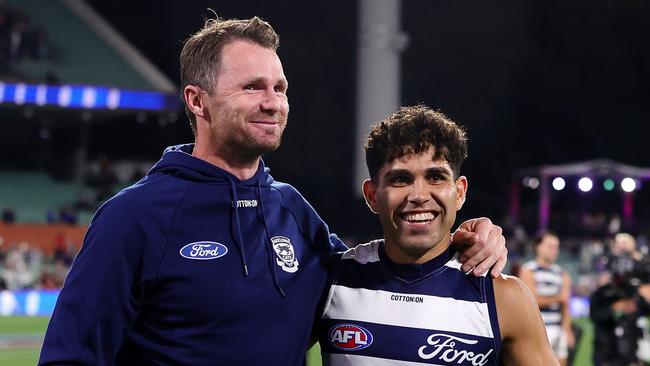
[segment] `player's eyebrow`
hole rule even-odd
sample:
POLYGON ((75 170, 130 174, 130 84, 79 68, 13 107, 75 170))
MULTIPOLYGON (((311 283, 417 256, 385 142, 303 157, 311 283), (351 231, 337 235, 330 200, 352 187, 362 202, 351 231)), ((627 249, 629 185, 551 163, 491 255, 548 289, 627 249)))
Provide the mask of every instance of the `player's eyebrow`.
POLYGON ((452 176, 452 173, 450 169, 444 166, 438 166, 434 167, 431 167, 426 169, 426 174, 429 175, 434 174, 438 174, 448 176, 452 176))
POLYGON ((406 169, 392 169, 385 172, 384 177, 386 179, 391 178, 395 176, 412 176, 412 172, 406 169))

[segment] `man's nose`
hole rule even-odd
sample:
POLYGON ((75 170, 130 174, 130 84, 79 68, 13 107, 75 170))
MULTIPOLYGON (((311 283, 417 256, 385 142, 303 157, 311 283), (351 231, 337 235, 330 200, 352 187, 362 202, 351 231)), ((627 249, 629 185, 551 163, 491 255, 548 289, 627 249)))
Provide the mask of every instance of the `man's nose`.
POLYGON ((272 115, 281 111, 284 103, 286 103, 282 98, 277 95, 275 90, 271 89, 265 92, 264 99, 259 107, 262 111, 272 115))
POLYGON ((426 183, 416 180, 413 184, 410 192, 407 198, 409 202, 416 204, 422 204, 430 200, 431 198, 430 192, 427 188, 426 183))

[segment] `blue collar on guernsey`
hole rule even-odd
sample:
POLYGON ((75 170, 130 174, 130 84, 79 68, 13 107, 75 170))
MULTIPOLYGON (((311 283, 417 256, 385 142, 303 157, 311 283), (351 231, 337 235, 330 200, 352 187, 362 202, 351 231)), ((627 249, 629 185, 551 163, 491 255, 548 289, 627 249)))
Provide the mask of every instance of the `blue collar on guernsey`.
POLYGON ((422 264, 400 264, 393 261, 388 257, 385 251, 385 243, 382 239, 378 249, 378 254, 382 265, 388 269, 394 275, 408 281, 417 279, 430 274, 436 271, 445 265, 448 261, 452 259, 456 252, 455 247, 451 244, 448 249, 436 257, 422 264))
MULTIPOLYGON (((261 159, 257 170, 253 177, 245 180, 241 180, 229 172, 203 160, 192 156, 194 144, 184 144, 169 147, 163 152, 163 157, 151 170, 149 174, 155 171, 167 171, 184 176, 188 179, 200 181, 222 182, 229 185, 231 191, 233 216, 232 229, 234 238, 239 249, 244 276, 248 276, 248 265, 243 242, 236 185, 254 187, 260 206, 262 220, 267 237, 266 244, 269 248, 268 253, 274 253, 270 232, 267 221, 262 194, 262 187, 270 187, 273 180, 269 173, 270 169, 266 167, 261 159)), ((273 256, 269 254, 269 260, 274 284, 278 292, 285 298, 285 293, 280 285, 276 267, 273 263, 273 256)))

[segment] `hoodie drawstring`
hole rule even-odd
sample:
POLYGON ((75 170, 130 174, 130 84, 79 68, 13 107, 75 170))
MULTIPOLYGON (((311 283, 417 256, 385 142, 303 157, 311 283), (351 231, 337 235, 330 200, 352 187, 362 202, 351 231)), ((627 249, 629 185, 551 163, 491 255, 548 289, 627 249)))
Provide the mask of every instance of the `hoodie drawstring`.
POLYGON ((245 277, 249 275, 248 271, 245 250, 244 250, 242 234, 241 233, 241 226, 238 209, 238 198, 236 188, 234 182, 231 177, 225 175, 230 185, 233 199, 232 206, 234 210, 235 222, 236 230, 235 230, 240 251, 240 255, 242 263, 245 277))
POLYGON ((260 204, 260 208, 262 213, 262 219, 266 233, 268 241, 269 251, 270 249, 269 257, 269 261, 272 269, 272 273, 275 287, 278 290, 282 297, 286 297, 285 293, 280 285, 278 277, 277 270, 275 263, 273 263, 274 256, 273 255, 274 251, 273 247, 273 243, 268 226, 261 192, 261 184, 258 179, 257 191, 260 204))

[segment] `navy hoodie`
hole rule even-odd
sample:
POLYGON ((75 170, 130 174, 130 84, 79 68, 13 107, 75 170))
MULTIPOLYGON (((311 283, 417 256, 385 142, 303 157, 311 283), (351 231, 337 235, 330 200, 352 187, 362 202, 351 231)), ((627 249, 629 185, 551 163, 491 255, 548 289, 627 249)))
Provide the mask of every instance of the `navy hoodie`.
POLYGON ((167 148, 162 158, 142 180, 120 192, 101 207, 93 219, 59 297, 45 337, 39 364, 130 365, 304 365, 319 297, 325 285, 331 253, 345 248, 294 187, 273 180, 262 162, 253 178, 242 181, 231 174, 191 155, 193 144, 167 148))

